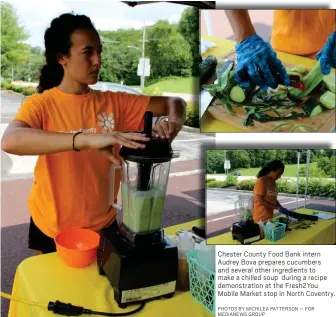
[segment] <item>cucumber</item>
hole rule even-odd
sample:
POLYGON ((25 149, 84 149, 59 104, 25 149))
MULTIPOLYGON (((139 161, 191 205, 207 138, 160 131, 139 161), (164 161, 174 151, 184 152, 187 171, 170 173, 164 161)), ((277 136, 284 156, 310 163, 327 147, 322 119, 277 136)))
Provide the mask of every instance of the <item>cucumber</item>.
POLYGON ((328 109, 334 109, 336 105, 336 94, 332 92, 328 91, 326 91, 326 92, 322 94, 320 98, 320 102, 322 106, 328 109))
POLYGON ((230 92, 230 97, 232 101, 239 103, 243 102, 245 99, 246 98, 244 90, 239 86, 237 85, 232 88, 230 92))
POLYGON ((287 73, 291 80, 297 80, 301 81, 303 79, 303 75, 301 73, 293 72, 289 72, 287 73))
POLYGON ((330 73, 329 75, 323 77, 323 83, 325 84, 329 91, 333 92, 335 95, 336 91, 336 81, 335 79, 336 75, 334 73, 330 73))
POLYGON ((216 57, 212 55, 208 55, 200 64, 200 70, 199 74, 200 78, 200 85, 202 86, 212 75, 215 72, 218 62, 216 57))
POLYGON ((306 72, 306 69, 303 65, 299 64, 300 65, 296 65, 295 67, 290 68, 290 71, 295 72, 301 73, 302 74, 306 72))
POLYGON ((311 97, 311 98, 308 99, 303 103, 302 108, 305 113, 311 117, 313 117, 319 114, 323 111, 322 107, 318 104, 320 103, 315 99, 311 97))
POLYGON ((288 97, 292 100, 297 101, 301 100, 309 94, 316 87, 322 82, 324 75, 321 70, 319 61, 315 65, 307 75, 303 78, 302 82, 305 84, 306 88, 304 91, 294 88, 289 90, 288 93, 288 97))

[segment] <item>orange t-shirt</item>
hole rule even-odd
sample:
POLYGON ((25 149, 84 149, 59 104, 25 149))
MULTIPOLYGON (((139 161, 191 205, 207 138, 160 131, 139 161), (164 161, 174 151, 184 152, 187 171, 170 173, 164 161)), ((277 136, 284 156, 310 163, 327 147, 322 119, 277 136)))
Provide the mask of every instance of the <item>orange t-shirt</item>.
POLYGON ((274 14, 271 43, 273 48, 278 51, 313 58, 325 45, 330 34, 335 31, 336 15, 336 10, 332 9, 326 10, 313 10, 305 9, 303 10, 289 9, 287 10, 274 10, 274 14))
MULTIPOLYGON (((276 205, 278 192, 277 191, 275 181, 269 178, 264 176, 257 179, 253 192, 254 195, 258 195, 263 196, 264 200, 265 200, 271 204, 276 205)), ((257 224, 260 220, 263 221, 273 218, 273 209, 269 209, 260 204, 260 202, 254 196, 253 201, 253 219, 257 224)))
MULTIPOLYGON (((67 151, 59 153, 39 156, 34 171, 34 181, 28 201, 28 207, 34 222, 45 235, 54 238, 58 232, 70 228, 86 228, 98 231, 112 223, 116 216, 116 210, 109 203, 109 171, 112 163, 101 154, 96 151, 67 151)), ((142 95, 136 95, 119 92, 105 92, 93 90, 83 95, 74 95, 65 93, 56 87, 39 94, 36 94, 26 99, 13 120, 23 120, 33 128, 48 131, 68 133, 74 133, 78 131, 94 134, 108 133, 114 131, 139 131, 143 129, 143 117, 148 105, 150 97, 142 95)), ((120 170, 116 170, 114 194, 116 200, 120 184, 120 170)), ((118 155, 119 147, 115 146, 114 151, 118 155)))

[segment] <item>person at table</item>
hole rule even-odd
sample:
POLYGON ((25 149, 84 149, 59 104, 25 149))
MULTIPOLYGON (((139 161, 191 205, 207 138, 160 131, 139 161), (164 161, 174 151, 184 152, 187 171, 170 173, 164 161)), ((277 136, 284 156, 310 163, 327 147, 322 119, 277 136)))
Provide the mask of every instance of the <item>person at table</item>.
MULTIPOLYGON (((94 84, 98 81, 101 64, 102 44, 98 33, 89 17, 83 15, 63 14, 52 21, 44 36, 46 64, 41 71, 37 94, 26 98, 23 104, 14 118, 9 124, 2 138, 2 150, 8 153, 18 155, 39 155, 33 176, 34 180, 28 202, 28 207, 31 214, 31 221, 29 231, 29 248, 36 250, 38 254, 56 251, 53 238, 60 232, 70 228, 87 228, 97 232, 113 223, 116 217, 116 210, 109 205, 109 171, 111 163, 120 164, 119 152, 120 146, 132 148, 144 148, 148 139, 140 133, 127 133, 127 131, 142 131, 145 111, 152 111, 154 116, 168 116, 168 121, 161 121, 153 127, 154 136, 168 139, 172 141, 181 129, 185 119, 186 103, 180 98, 154 97, 118 92, 92 90, 89 86, 94 84)), ((115 179, 115 200, 120 186, 120 172, 115 179)))
POLYGON ((274 10, 274 16, 272 32, 271 45, 263 40, 256 32, 251 21, 248 10, 225 10, 226 15, 232 28, 237 43, 236 47, 237 65, 235 73, 235 79, 241 86, 246 87, 253 83, 259 86, 263 91, 270 87, 274 89, 280 84, 290 86, 290 80, 285 68, 281 62, 277 57, 276 51, 303 56, 316 59, 320 61, 321 69, 325 75, 329 74, 332 68, 336 68, 336 31, 335 33, 336 10, 290 10, 274 10))
POLYGON ((261 221, 265 221, 273 218, 274 214, 274 210, 287 210, 282 207, 277 198, 278 194, 276 187, 276 180, 280 178, 284 172, 285 166, 283 162, 279 160, 275 160, 266 164, 259 172, 257 176, 257 180, 253 192, 253 219, 255 223, 259 223, 261 221))

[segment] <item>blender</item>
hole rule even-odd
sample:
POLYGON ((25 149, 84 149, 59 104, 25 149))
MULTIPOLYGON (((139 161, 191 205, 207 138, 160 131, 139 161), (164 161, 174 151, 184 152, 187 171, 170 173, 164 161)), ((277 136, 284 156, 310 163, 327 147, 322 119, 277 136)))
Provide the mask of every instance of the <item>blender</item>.
POLYGON ((119 150, 122 161, 121 166, 112 164, 110 172, 110 204, 117 209, 118 215, 112 226, 102 230, 97 255, 99 273, 107 277, 114 290, 114 297, 120 308, 124 308, 131 304, 145 301, 160 297, 172 297, 175 291, 178 272, 178 254, 176 245, 165 235, 162 226, 162 220, 167 186, 169 178, 170 164, 174 154, 168 141, 152 137, 152 112, 145 112, 144 132, 150 139, 146 144, 145 149, 132 149, 123 147, 119 150), (122 206, 114 203, 114 180, 116 169, 121 169, 121 186, 122 206))
POLYGON ((261 239, 260 228, 258 224, 254 223, 252 213, 253 215, 253 196, 245 195, 238 195, 238 201, 235 202, 235 209, 239 209, 240 213, 240 221, 232 224, 232 236, 233 240, 238 240, 242 244, 250 244, 261 239))

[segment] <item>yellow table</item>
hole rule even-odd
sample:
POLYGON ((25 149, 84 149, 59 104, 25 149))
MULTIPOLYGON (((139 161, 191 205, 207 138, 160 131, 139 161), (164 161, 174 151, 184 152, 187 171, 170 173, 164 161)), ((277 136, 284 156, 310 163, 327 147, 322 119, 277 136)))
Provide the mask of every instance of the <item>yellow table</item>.
MULTIPOLYGON (((336 243, 336 218, 334 218, 329 220, 319 219, 316 224, 312 224, 310 228, 304 229, 295 229, 291 231, 287 231, 284 238, 274 243, 266 240, 265 239, 258 241, 252 244, 277 244, 288 245, 292 244, 299 245, 330 245, 336 243)), ((211 244, 221 245, 226 244, 240 244, 240 242, 233 240, 231 232, 208 239, 206 243, 211 244)), ((305 209, 303 208, 296 211, 300 213, 312 215, 317 210, 305 209)), ((326 212, 320 212, 326 214, 333 214, 326 212)))
MULTIPOLYGON (((226 123, 219 121, 215 119, 206 111, 203 116, 200 123, 201 131, 203 133, 226 132, 244 132, 240 129, 232 126, 226 123)), ((230 40, 220 39, 215 37, 203 35, 202 38, 206 39, 217 45, 217 46, 205 52, 202 56, 203 58, 209 55, 215 56, 218 58, 223 56, 229 53, 235 49, 235 42, 230 40)), ((280 60, 285 63, 294 65, 301 64, 308 68, 314 67, 312 66, 317 62, 311 59, 302 57, 295 55, 285 53, 277 52, 277 55, 280 60)))
MULTIPOLYGON (((106 277, 100 276, 97 270, 96 262, 86 268, 76 269, 67 267, 62 261, 56 253, 52 253, 32 257, 24 260, 18 267, 16 273, 13 288, 12 295, 20 297, 24 299, 45 303, 47 308, 48 302, 57 300, 97 311, 110 312, 124 312, 136 309, 139 305, 131 306, 123 310, 119 309, 114 299, 113 290, 106 277)), ((145 305, 144 309, 133 316, 142 317, 184 317, 188 316, 199 317, 210 317, 212 315, 192 299, 189 292, 177 292, 172 299, 161 299, 150 302, 145 305)), ((35 306, 31 306, 13 301, 10 306, 9 317, 46 317, 57 316, 45 309, 35 306)), ((190 230, 193 225, 204 225, 204 219, 195 221, 171 227, 165 229, 166 235, 175 235, 177 229, 182 229, 187 228, 190 230)))

